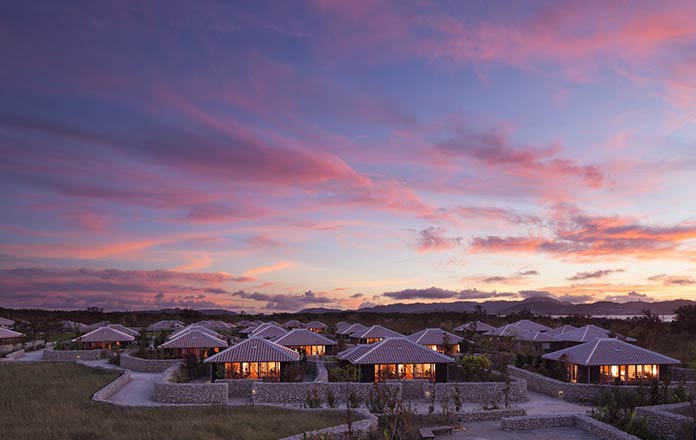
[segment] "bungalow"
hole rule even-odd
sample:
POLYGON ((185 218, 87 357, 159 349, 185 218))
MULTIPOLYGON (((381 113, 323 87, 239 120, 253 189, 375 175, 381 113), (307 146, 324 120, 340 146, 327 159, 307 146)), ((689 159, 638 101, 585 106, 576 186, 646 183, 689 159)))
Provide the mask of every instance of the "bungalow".
POLYGON ((169 335, 168 339, 172 339, 177 337, 189 331, 195 330, 203 332, 211 336, 215 337, 219 339, 224 339, 224 336, 217 332, 208 328, 197 325, 191 325, 178 330, 173 332, 169 335))
POLYGON ((468 332, 485 333, 496 328, 480 321, 471 321, 454 328, 454 331, 461 332, 468 332))
POLYGON ((9 345, 21 342, 22 339, 25 335, 19 332, 14 331, 0 326, 0 342, 4 345, 9 345))
POLYGON ((645 349, 615 338, 601 338, 541 356, 542 358, 553 363, 561 363, 565 369, 566 377, 570 382, 584 383, 617 384, 633 384, 661 378, 671 364, 680 364, 679 360, 645 349))
POLYGON ((516 326, 512 324, 509 324, 504 326, 500 327, 488 332, 484 333, 484 335, 499 337, 504 337, 519 338, 527 334, 531 333, 530 331, 516 326))
POLYGON ((548 336, 549 335, 556 337, 561 336, 571 331, 579 330, 578 329, 578 328, 571 325, 564 325, 557 327, 545 332, 548 336))
POLYGON ((288 331, 275 324, 270 323, 266 323, 257 327, 250 335, 250 337, 258 337, 268 339, 274 339, 281 336, 286 334, 288 331))
POLYGON ((166 350, 174 353, 179 357, 190 355, 207 357, 210 351, 217 353, 223 348, 227 348, 228 344, 225 340, 215 337, 200 329, 190 329, 179 334, 158 347, 160 349, 166 350))
POLYGON ((528 332, 519 336, 518 335, 518 339, 525 341, 531 342, 538 346, 543 352, 547 352, 559 349, 563 347, 562 342, 552 335, 549 335, 548 332, 532 331, 534 332, 528 332))
POLYGON ((259 327, 259 325, 253 324, 250 326, 239 330, 239 333, 245 335, 249 335, 254 332, 257 327, 259 327))
POLYGON ((135 337, 110 327, 103 327, 92 331, 75 339, 75 340, 83 343, 88 348, 105 348, 109 349, 113 346, 119 347, 133 341, 135 337))
POLYGON ((338 360, 359 367, 361 382, 379 382, 392 379, 403 380, 424 379, 434 382, 447 382, 447 365, 453 363, 454 359, 427 348, 404 337, 399 338, 389 338, 370 344, 362 344, 341 352, 337 356, 338 360))
POLYGON ((199 326, 207 328, 212 330, 216 330, 223 331, 230 330, 237 327, 233 324, 218 320, 204 320, 193 324, 199 326))
POLYGON ((85 333, 90 331, 90 326, 83 323, 66 320, 60 322, 62 329, 68 331, 73 331, 79 333, 85 333))
POLYGON ((588 342, 603 338, 609 338, 615 336, 629 342, 635 342, 635 338, 625 337, 618 334, 614 334, 609 330, 593 325, 586 325, 586 326, 573 330, 568 331, 560 335, 555 336, 560 340, 569 343, 581 343, 588 342))
POLYGON ((211 382, 219 375, 226 379, 243 379, 280 381, 282 368, 287 364, 300 361, 300 354, 293 350, 271 341, 256 337, 251 337, 231 347, 206 359, 204 362, 213 365, 211 369, 211 382))
POLYGON ((368 327, 358 323, 352 325, 342 330, 337 330, 337 337, 344 339, 348 339, 354 333, 362 332, 368 329, 368 327))
POLYGON ((336 334, 337 332, 337 334, 346 329, 353 325, 352 324, 344 321, 339 321, 339 322, 335 324, 336 334))
POLYGON ((412 334, 406 337, 410 340, 437 352, 449 355, 460 352, 459 344, 464 338, 438 328, 428 328, 412 334))
POLYGON ((88 331, 90 331, 102 328, 107 326, 111 323, 109 321, 105 320, 98 322, 88 325, 88 331))
POLYGON ((276 343, 294 350, 307 356, 322 356, 328 354, 332 354, 333 348, 337 342, 322 335, 305 329, 294 329, 289 332, 273 340, 276 343))
POLYGON ((374 325, 361 332, 357 332, 350 334, 350 340, 358 344, 369 344, 380 341, 387 338, 402 338, 404 335, 380 325, 374 325))
POLYGON ((251 321, 247 320, 241 320, 235 324, 238 327, 249 327, 254 325, 251 321))
POLYGON ((551 328, 533 321, 527 319, 523 319, 510 324, 529 331, 536 331, 543 332, 551 330, 551 328))
POLYGON ((295 329, 296 328, 300 328, 304 325, 299 321, 294 319, 293 320, 289 320, 285 322, 282 326, 285 328, 295 329))
POLYGON ((184 327, 186 325, 182 322, 177 320, 162 320, 150 325, 147 329, 150 331, 169 331, 184 327))
POLYGON ((13 320, 1 317, 0 318, 0 327, 4 327, 7 328, 12 327, 15 323, 15 321, 13 320))
POLYGON ((304 329, 305 328, 310 331, 315 332, 320 332, 324 331, 327 327, 327 325, 322 322, 318 321, 314 320, 316 321, 311 321, 304 325, 304 329))
POLYGON ((119 324, 111 324, 107 326, 117 330, 135 337, 139 337, 141 333, 136 330, 129 328, 119 324))

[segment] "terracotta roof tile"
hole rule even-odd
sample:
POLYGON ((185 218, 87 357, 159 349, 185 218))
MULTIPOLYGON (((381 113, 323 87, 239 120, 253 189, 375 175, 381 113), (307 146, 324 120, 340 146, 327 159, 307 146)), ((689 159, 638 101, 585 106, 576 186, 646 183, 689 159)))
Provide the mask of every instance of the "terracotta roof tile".
POLYGON ((347 361, 355 365, 372 364, 403 363, 401 364, 416 363, 453 363, 454 359, 439 353, 414 342, 404 337, 398 338, 389 338, 370 344, 362 344, 342 352, 337 355, 338 359, 347 361))
POLYGON ((444 339, 446 334, 449 338, 449 344, 457 344, 463 340, 463 338, 452 333, 443 330, 439 328, 428 328, 407 336, 407 338, 421 345, 444 345, 444 339))
POLYGON ((653 364, 680 364, 679 360, 654 352, 620 340, 615 338, 602 338, 541 356, 545 359, 560 361, 562 356, 566 355, 569 362, 580 365, 630 365, 653 364))
POLYGON ((295 351, 276 343, 262 338, 255 337, 251 337, 225 350, 206 359, 205 362, 216 362, 220 363, 227 362, 291 362, 300 360, 300 355, 295 351))
POLYGON ((286 346, 323 345, 336 345, 337 342, 320 334, 304 329, 294 329, 289 332, 273 340, 275 342, 281 345, 286 346))

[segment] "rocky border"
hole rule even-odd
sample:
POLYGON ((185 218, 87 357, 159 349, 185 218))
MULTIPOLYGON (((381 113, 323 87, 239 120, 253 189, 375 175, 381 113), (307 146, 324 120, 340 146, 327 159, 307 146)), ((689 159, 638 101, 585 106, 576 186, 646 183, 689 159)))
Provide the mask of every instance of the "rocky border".
POLYGON ((161 377, 155 382, 154 386, 153 401, 168 404, 226 404, 227 402, 229 391, 227 383, 175 383, 170 380, 181 365, 177 364, 168 368, 161 377))
POLYGON ((130 353, 125 352, 120 355, 120 363, 121 367, 134 371, 152 373, 159 373, 163 372, 172 366, 180 363, 182 359, 145 359, 134 356, 130 353))
POLYGON ((681 403, 638 407, 634 410, 636 414, 647 418, 647 427, 650 432, 657 437, 667 440, 679 440, 689 438, 692 434, 695 423, 693 418, 689 416, 691 409, 691 404, 687 402, 681 403))
MULTIPOLYGON (((360 414, 366 418, 352 423, 351 430, 353 436, 348 436, 348 425, 344 424, 313 431, 298 434, 280 439, 281 440, 303 440, 312 435, 320 435, 324 434, 335 440, 362 439, 369 438, 371 432, 377 430, 378 426, 378 418, 373 414, 368 411, 359 409, 354 409, 355 412, 360 414)), ((315 410, 307 410, 310 411, 317 411, 315 410)))
POLYGON ((89 361, 100 360, 101 356, 101 349, 83 350, 61 350, 45 349, 43 352, 43 361, 89 361))
POLYGON ((131 370, 124 370, 122 375, 99 390, 92 395, 92 400, 98 401, 105 402, 131 381, 131 370))
POLYGON ((513 417, 526 416, 526 410, 523 408, 502 408, 504 409, 486 410, 467 410, 457 413, 456 414, 457 420, 461 422, 477 422, 497 420, 513 417))
POLYGON ((508 431, 517 431, 552 428, 559 427, 576 427, 592 434, 603 440, 640 440, 638 437, 634 436, 586 415, 574 414, 576 415, 558 414, 550 415, 536 415, 530 416, 505 418, 501 420, 501 429, 508 431))

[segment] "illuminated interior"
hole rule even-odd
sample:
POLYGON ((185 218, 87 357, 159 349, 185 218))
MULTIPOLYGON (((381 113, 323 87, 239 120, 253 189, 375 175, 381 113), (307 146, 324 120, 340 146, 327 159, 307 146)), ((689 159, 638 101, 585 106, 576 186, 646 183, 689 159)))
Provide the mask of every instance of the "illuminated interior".
POLYGON ((375 382, 381 382, 385 380, 402 380, 425 379, 435 382, 436 372, 435 364, 377 364, 375 367, 375 382))
POLYGON ((252 380, 265 379, 273 379, 279 382, 280 378, 280 362, 237 362, 233 363, 225 363, 225 379, 248 379, 252 380))
POLYGON ((653 364, 648 364, 644 365, 610 365, 600 366, 600 383, 613 384, 618 383, 628 384, 649 381, 655 379, 659 380, 660 366, 653 364))
POLYGON ((326 353, 326 347, 323 345, 305 345, 303 346, 291 346, 287 347, 294 350, 307 356, 324 356, 326 353))

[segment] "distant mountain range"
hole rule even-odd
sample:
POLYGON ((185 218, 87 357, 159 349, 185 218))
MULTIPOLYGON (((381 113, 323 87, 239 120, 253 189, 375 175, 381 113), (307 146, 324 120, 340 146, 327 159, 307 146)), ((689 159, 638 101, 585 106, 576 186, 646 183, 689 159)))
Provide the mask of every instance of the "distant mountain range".
POLYGON ((620 303, 605 301, 583 304, 574 304, 547 297, 533 297, 524 300, 516 301, 487 301, 483 302, 463 301, 444 303, 412 303, 408 304, 400 303, 363 308, 358 311, 363 312, 398 313, 455 312, 472 312, 476 310, 476 306, 480 305, 490 314, 509 314, 526 310, 536 314, 548 315, 626 315, 641 314, 645 309, 655 314, 664 315, 674 314, 677 308, 684 305, 696 305, 696 301, 680 299, 676 300, 653 302, 645 302, 639 301, 620 303))

